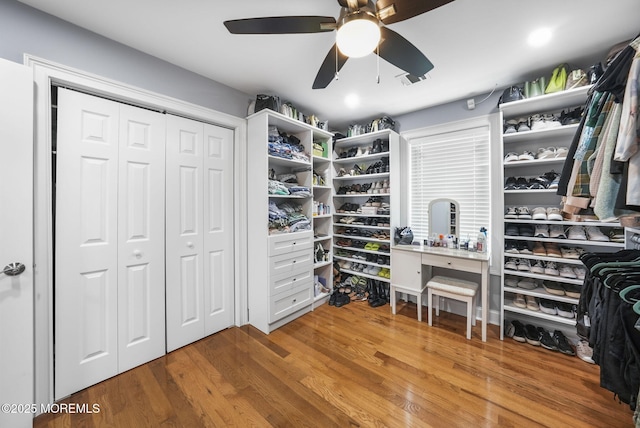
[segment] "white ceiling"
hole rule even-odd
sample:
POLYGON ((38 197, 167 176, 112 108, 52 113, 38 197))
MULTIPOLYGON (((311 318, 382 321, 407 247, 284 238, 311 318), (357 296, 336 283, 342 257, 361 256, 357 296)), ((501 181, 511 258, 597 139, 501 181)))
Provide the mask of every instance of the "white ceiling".
POLYGON ((24 3, 92 31, 249 94, 271 93, 293 102, 299 109, 329 121, 332 128, 386 114, 394 116, 451 101, 488 93, 496 86, 501 88, 551 70, 555 64, 564 62, 582 64, 585 59, 605 54, 613 44, 634 37, 640 30, 640 0, 542 0, 530 1, 498 0, 456 0, 431 12, 388 26, 417 46, 436 65, 426 80, 411 86, 402 86, 397 77, 402 71, 380 59, 380 83, 376 84, 376 55, 349 60, 340 73, 340 78, 321 91, 310 89, 317 71, 335 40, 335 33, 284 35, 231 35, 222 24, 224 20, 265 16, 307 15, 338 16, 340 8, 336 0, 54 0, 19 0, 24 3), (552 44, 541 48, 531 48, 526 42, 529 32, 545 26, 553 31, 552 44), (345 106, 344 97, 351 92, 360 96, 361 103, 355 110, 345 106))

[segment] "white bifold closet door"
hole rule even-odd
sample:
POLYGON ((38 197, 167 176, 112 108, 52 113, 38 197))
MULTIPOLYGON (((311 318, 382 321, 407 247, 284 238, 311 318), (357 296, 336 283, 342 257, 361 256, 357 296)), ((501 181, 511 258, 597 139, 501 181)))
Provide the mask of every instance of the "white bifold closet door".
POLYGON ((58 399, 165 354, 165 268, 164 264, 165 188, 165 116, 159 113, 60 88, 58 92, 58 117, 55 240, 55 397, 58 399))
POLYGON ((233 325, 234 319, 234 306, 233 173, 233 131, 223 128, 167 114, 167 183, 166 252, 167 350, 171 351, 233 325))

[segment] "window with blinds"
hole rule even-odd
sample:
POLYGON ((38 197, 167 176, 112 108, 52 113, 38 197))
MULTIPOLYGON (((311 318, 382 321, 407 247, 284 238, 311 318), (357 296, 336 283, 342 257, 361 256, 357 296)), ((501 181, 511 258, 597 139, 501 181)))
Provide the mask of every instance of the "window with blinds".
POLYGON ((477 237, 481 227, 490 228, 491 195, 490 190, 491 171, 490 166, 490 130, 489 125, 417 137, 410 140, 408 145, 409 185, 408 209, 409 223, 416 239, 421 241, 429 236, 429 203, 433 200, 441 198, 449 198, 457 201, 459 205, 459 237, 463 239, 477 237))

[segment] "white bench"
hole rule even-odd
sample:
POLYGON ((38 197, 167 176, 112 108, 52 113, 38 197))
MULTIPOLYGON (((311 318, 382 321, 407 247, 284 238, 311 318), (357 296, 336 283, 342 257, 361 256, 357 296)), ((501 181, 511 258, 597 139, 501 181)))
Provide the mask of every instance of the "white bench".
POLYGON ((428 294, 428 325, 432 327, 432 310, 433 296, 436 296, 435 308, 436 316, 439 316, 439 297, 443 297, 465 302, 467 306, 467 339, 471 339, 471 325, 476 325, 476 321, 475 316, 473 316, 476 305, 476 296, 479 285, 473 282, 442 276, 435 276, 427 282, 428 294))

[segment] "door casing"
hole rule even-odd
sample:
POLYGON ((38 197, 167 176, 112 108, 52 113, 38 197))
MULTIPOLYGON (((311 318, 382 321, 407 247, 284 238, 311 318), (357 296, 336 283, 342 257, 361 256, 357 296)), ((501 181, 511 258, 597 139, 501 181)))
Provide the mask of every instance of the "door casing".
POLYGON ((200 106, 121 83, 30 55, 24 55, 24 64, 32 68, 34 75, 35 90, 34 199, 34 247, 35 339, 35 404, 53 403, 53 270, 51 150, 52 146, 51 125, 51 87, 55 85, 77 89, 87 93, 195 119, 234 130, 234 207, 236 221, 234 231, 235 248, 234 252, 235 262, 235 325, 247 324, 247 261, 246 206, 247 173, 246 168, 246 120, 200 106))

